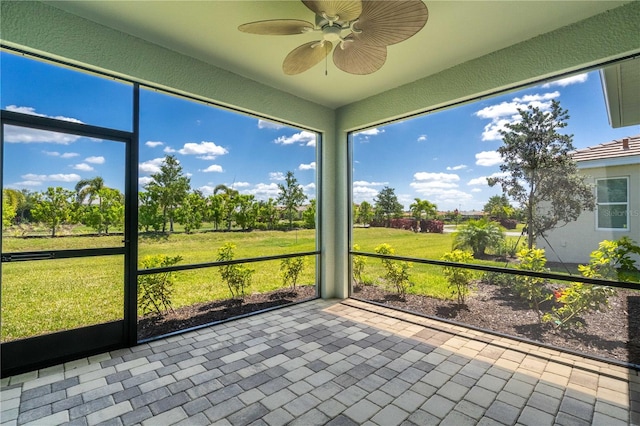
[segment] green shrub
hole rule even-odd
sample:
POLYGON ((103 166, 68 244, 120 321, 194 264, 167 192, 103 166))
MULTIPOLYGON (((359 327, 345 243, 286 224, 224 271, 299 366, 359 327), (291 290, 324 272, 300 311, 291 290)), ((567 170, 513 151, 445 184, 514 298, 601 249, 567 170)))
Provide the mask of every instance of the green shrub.
MULTIPOLYGON (((475 275, 473 271, 464 267, 444 266, 443 269, 443 273, 448 282, 449 287, 452 291, 451 294, 456 296, 458 305, 465 305, 466 296, 470 293, 471 287, 471 281, 475 275)), ((469 263, 473 260, 473 256, 469 253, 461 250, 454 250, 454 251, 446 253, 442 256, 441 260, 460 263, 469 263)))
POLYGON ((627 237, 623 237, 616 241, 605 240, 600 243, 598 249, 592 252, 590 256, 590 261, 588 265, 580 265, 578 270, 586 277, 612 279, 621 281, 640 282, 640 273, 635 260, 630 256, 635 255, 640 255, 640 248, 634 241, 627 237))
POLYGON ((459 227, 459 231, 455 234, 454 249, 471 249, 473 253, 473 257, 478 258, 484 256, 487 248, 495 248, 504 240, 504 236, 498 224, 485 219, 475 220, 471 219, 466 224, 459 227))
MULTIPOLYGON (((606 309, 609 304, 609 298, 616 293, 613 288, 599 285, 591 285, 573 281, 569 287, 559 289, 554 292, 556 304, 549 313, 544 315, 543 320, 554 324, 559 328, 581 328, 584 324, 581 315, 591 311, 600 311, 606 309)), ((616 241, 605 240, 600 243, 598 248, 591 253, 589 265, 579 265, 579 269, 584 276, 590 278, 617 279, 621 281, 640 281, 640 275, 636 266, 636 261, 630 256, 640 254, 640 248, 629 237, 624 237, 616 241)))
POLYGON ((579 282, 574 282, 568 287, 554 291, 555 301, 560 306, 554 306, 550 312, 545 314, 542 319, 546 322, 551 322, 559 328, 567 329, 572 327, 579 328, 584 326, 584 322, 581 315, 590 311, 600 311, 608 307, 608 298, 616 293, 613 289, 605 286, 584 284, 579 282))
MULTIPOLYGON (((142 311, 144 315, 151 314, 155 314, 159 315, 171 309, 171 299, 173 292, 173 286, 174 282, 172 272, 164 272, 154 274, 142 275, 138 276, 138 306, 142 311)), ((173 266, 182 260, 181 256, 170 257, 165 255, 145 256, 141 261, 139 266, 143 269, 146 269, 173 266)))
MULTIPOLYGON (((365 256, 352 255, 352 268, 353 278, 356 285, 363 284, 364 280, 363 274, 366 264, 367 260, 365 256)), ((353 244, 353 251, 359 251, 360 249, 359 244, 353 244)))
MULTIPOLYGON (((539 320, 543 319, 540 306, 542 302, 549 300, 552 296, 544 287, 545 279, 535 277, 520 275, 515 275, 512 281, 514 292, 520 297, 525 300, 538 316, 539 320)), ((545 251, 542 249, 522 249, 516 254, 520 262, 517 266, 517 269, 529 271, 542 272, 548 272, 548 268, 545 267, 546 263, 545 251)))
POLYGON ((501 286, 506 287, 510 286, 513 279, 514 275, 510 274, 495 272, 485 272, 482 276, 482 281, 488 284, 501 286))
POLYGON ((302 271, 304 267, 304 257, 297 257, 293 258, 288 258, 282 259, 280 266, 280 273, 283 279, 283 284, 285 287, 289 286, 294 292, 296 289, 296 285, 298 278, 302 271))
MULTIPOLYGON (((388 259, 382 259, 382 262, 386 270, 385 279, 388 284, 390 284, 391 289, 397 293, 402 298, 404 298, 407 290, 411 283, 409 279, 409 271, 412 267, 411 263, 403 261, 395 261, 388 259)), ((395 251, 389 244, 383 243, 375 248, 374 251, 379 254, 393 255, 395 251)))
MULTIPOLYGON (((251 281, 254 270, 242 265, 236 264, 231 264, 229 265, 224 265, 219 267, 219 272, 223 281, 226 282, 230 291, 232 299, 238 299, 242 301, 244 299, 246 288, 250 286, 251 281)), ((230 243, 226 243, 218 249, 218 254, 217 261, 221 262, 234 260, 234 251, 237 245, 230 243)))
POLYGON ((507 239, 505 238, 497 244, 494 248, 495 254, 502 257, 516 257, 517 252, 523 248, 525 248, 525 242, 514 239, 507 239))

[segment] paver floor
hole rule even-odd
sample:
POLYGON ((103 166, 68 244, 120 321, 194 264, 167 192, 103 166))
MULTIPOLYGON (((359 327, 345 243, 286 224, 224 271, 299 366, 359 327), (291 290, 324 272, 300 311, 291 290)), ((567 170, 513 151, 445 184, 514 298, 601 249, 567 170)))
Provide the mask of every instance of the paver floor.
POLYGON ((334 301, 316 300, 126 349, 108 353, 25 374, 2 379, 0 424, 144 425, 313 425, 318 424, 341 425, 501 425, 612 425, 640 424, 640 379, 636 371, 428 319, 353 300, 334 301))

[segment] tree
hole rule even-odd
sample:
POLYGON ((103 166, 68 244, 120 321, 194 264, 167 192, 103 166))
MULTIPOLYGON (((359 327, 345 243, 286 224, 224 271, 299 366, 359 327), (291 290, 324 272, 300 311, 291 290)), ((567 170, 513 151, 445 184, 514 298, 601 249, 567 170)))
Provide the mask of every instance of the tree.
POLYGON ((492 217, 499 219, 505 219, 510 217, 515 214, 515 209, 511 206, 507 197, 503 194, 502 196, 496 195, 490 197, 487 203, 483 206, 483 211, 490 215, 492 217))
POLYGON ((44 223, 51 229, 51 236, 55 237, 58 227, 69 220, 71 213, 72 199, 74 192, 65 189, 61 187, 49 187, 46 191, 36 195, 36 204, 32 212, 34 220, 44 223))
POLYGON ((13 198, 10 190, 4 189, 2 192, 2 226, 5 227, 11 226, 12 222, 16 215, 16 204, 19 202, 13 198))
POLYGON ((524 210, 527 227, 529 248, 535 247, 535 238, 556 227, 559 223, 564 224, 576 220, 584 209, 593 210, 595 205, 592 189, 578 172, 576 164, 569 153, 574 150, 571 135, 560 134, 557 130, 566 127, 569 116, 568 112, 562 109, 558 101, 552 101, 551 110, 547 112, 530 105, 526 110, 518 109, 520 121, 505 125, 507 130, 501 130, 504 144, 497 149, 503 161, 499 169, 509 175, 503 177, 487 178, 490 186, 500 184, 504 193, 512 199, 518 202, 524 210))
POLYGON ((377 195, 374 199, 375 206, 377 214, 386 222, 386 226, 389 226, 390 220, 391 218, 402 214, 403 206, 399 203, 395 194, 395 189, 385 186, 377 195))
POLYGON ((373 220, 374 214, 373 207, 368 201, 363 201, 359 206, 357 210, 356 221, 358 223, 364 224, 368 224, 373 220))
POLYGON ((422 219, 422 213, 425 212, 425 219, 428 219, 437 215, 437 205, 426 200, 421 200, 419 197, 414 199, 415 202, 410 205, 410 209, 414 218, 418 220, 422 219))
POLYGON ((19 191, 21 195, 20 201, 16 208, 16 214, 20 217, 20 222, 29 221, 31 218, 31 210, 34 208, 36 199, 35 196, 35 192, 31 191, 27 189, 23 189, 19 191))
POLYGON ((302 187, 298 183, 292 171, 288 171, 285 180, 286 185, 284 184, 277 184, 280 191, 277 202, 283 204, 289 221, 289 227, 291 230, 295 209, 301 205, 307 198, 303 191, 302 187))
POLYGON ((139 200, 138 215, 139 229, 143 229, 146 233, 151 229, 157 232, 162 228, 163 220, 160 210, 160 205, 157 199, 159 194, 149 191, 143 191, 139 193, 139 200))
POLYGON ((223 218, 223 202, 222 195, 218 194, 213 194, 206 198, 206 212, 204 220, 208 221, 213 223, 215 230, 218 230, 223 218))
POLYGON ((479 220, 470 220, 464 225, 460 227, 459 231, 455 234, 454 241, 454 249, 462 249, 469 248, 473 251, 473 256, 477 258, 484 256, 487 247, 496 247, 504 238, 503 234, 499 227, 496 223, 483 218, 479 220))
POLYGON ((97 197, 100 203, 100 198, 98 193, 104 186, 104 181, 102 177, 98 176, 91 179, 83 179, 77 182, 75 186, 77 204, 82 205, 87 197, 89 206, 97 197))
POLYGON ((236 202, 235 198, 239 195, 238 191, 223 184, 219 184, 214 189, 214 195, 218 195, 220 197, 222 210, 222 218, 227 224, 227 229, 231 230, 233 220, 233 216, 236 206, 236 202), (222 194, 218 193, 222 192, 222 194))
POLYGON ((315 229, 316 225, 316 214, 317 210, 316 203, 316 199, 311 199, 309 207, 302 213, 303 220, 307 229, 315 229))
POLYGON ((190 189, 190 179, 183 175, 182 168, 175 156, 166 156, 160 168, 160 172, 151 175, 152 181, 144 188, 148 191, 154 193, 154 197, 158 200, 159 205, 162 212, 162 232, 166 232, 166 224, 168 220, 170 225, 169 232, 173 232, 173 227, 175 216, 175 211, 187 195, 190 189))
POLYGON ((236 203, 236 207, 233 216, 235 221, 242 230, 245 230, 254 226, 257 219, 257 211, 253 207, 255 203, 255 199, 254 195, 244 194, 240 194, 235 197, 236 203))
POLYGON ((108 234, 110 226, 122 227, 124 224, 124 196, 120 191, 111 188, 103 187, 94 194, 100 199, 99 205, 94 206, 90 205, 85 207, 81 215, 82 223, 93 228, 96 232, 108 234))
POLYGON ((258 201, 258 221, 265 224, 268 229, 274 229, 277 222, 279 218, 277 206, 276 202, 273 198, 269 198, 268 201, 258 201))
POLYGON ((200 229, 205 215, 206 205, 205 199, 200 191, 196 190, 188 194, 183 200, 180 206, 176 209, 175 214, 176 221, 184 227, 186 233, 190 233, 193 229, 200 229))

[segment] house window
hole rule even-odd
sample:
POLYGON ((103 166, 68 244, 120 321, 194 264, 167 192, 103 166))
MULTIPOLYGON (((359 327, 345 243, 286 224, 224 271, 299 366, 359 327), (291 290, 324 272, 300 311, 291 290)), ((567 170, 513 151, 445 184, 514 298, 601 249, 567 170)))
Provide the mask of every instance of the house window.
POLYGON ((628 226, 628 177, 617 177, 615 178, 597 179, 596 184, 597 210, 597 228, 605 230, 627 230, 628 226))

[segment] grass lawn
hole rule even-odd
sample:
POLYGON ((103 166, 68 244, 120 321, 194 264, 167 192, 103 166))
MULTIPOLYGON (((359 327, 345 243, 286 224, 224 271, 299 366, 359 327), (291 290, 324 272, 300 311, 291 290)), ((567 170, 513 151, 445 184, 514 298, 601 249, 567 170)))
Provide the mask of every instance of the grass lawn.
MULTIPOLYGON (((93 324, 122 318, 123 282, 123 260, 120 255, 89 258, 6 263, 2 266, 2 341, 20 338, 93 324)), ((139 242, 139 257, 160 254, 184 257, 180 264, 192 264, 216 261, 218 248, 226 242, 236 243, 235 258, 247 258, 315 250, 315 230, 299 230, 298 231, 206 232, 193 234, 175 233, 169 236, 141 235, 139 242)), ((438 259, 452 247, 453 234, 418 234, 402 230, 381 228, 355 228, 352 237, 362 251, 374 252, 375 247, 386 242, 396 249, 397 255, 421 258, 438 259)), ((228 288, 220 279, 217 267, 175 273, 173 304, 175 308, 201 302, 225 299, 231 297, 228 288)), ((2 252, 35 251, 87 247, 111 247, 122 245, 122 236, 69 236, 57 238, 3 238, 2 252)), ((450 298, 450 292, 438 266, 414 264, 410 272, 412 286, 408 292, 450 298)), ((255 271, 249 293, 275 290, 283 287, 279 270, 280 260, 245 264, 255 271)), ((385 272, 379 259, 368 258, 364 274, 371 282, 380 283, 385 272)), ((315 256, 306 256, 304 270, 297 284, 314 284, 316 279, 315 256)), ((498 265, 492 262, 476 261, 480 263, 498 265)))

